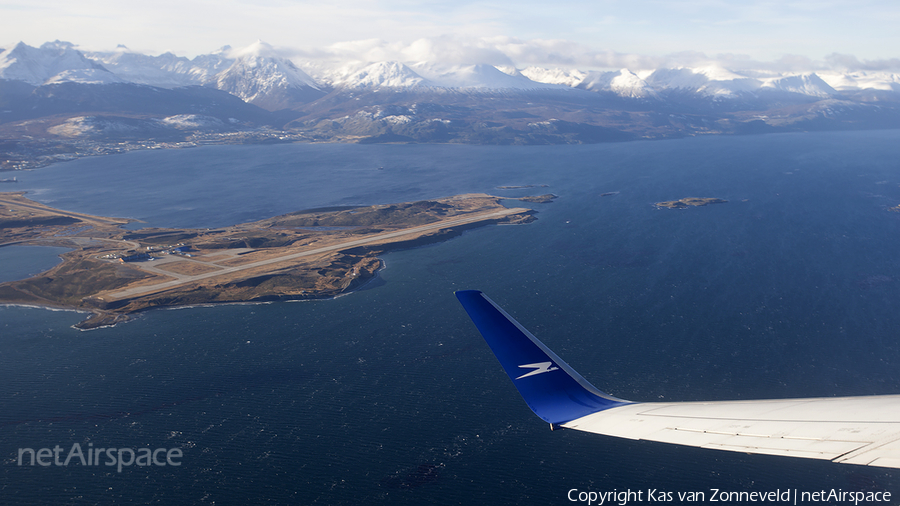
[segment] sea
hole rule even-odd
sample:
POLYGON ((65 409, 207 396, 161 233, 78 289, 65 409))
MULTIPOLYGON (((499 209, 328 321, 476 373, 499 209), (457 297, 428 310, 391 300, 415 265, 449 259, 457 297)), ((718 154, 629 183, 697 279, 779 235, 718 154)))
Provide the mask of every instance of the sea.
MULTIPOLYGON (((795 458, 745 454, 612 438, 570 430, 552 431, 523 402, 456 299, 454 290, 481 289, 599 389, 621 398, 638 401, 679 401, 900 394, 900 213, 890 210, 900 204, 900 130, 701 137, 577 146, 384 145, 295 144, 144 151, 74 160, 19 174, 14 189, 50 206, 85 213, 134 219, 130 227, 221 227, 303 209, 402 202, 480 191, 506 197, 505 205, 535 208, 533 224, 484 226, 444 242, 385 254, 379 276, 355 292, 331 300, 219 305, 145 311, 131 322, 85 332, 72 328, 86 314, 21 306, 0 306, 0 504, 313 505, 587 504, 579 492, 642 492, 642 501, 623 495, 626 504, 646 503, 649 490, 680 503, 678 492, 725 492, 885 491, 900 501, 900 478, 894 470, 795 458), (106 452, 96 466, 64 458, 74 449, 160 450, 153 465, 108 466, 106 452), (686 197, 718 197, 728 202, 684 209, 659 209, 653 203, 686 197), (58 448, 60 465, 46 457, 43 466, 17 462, 22 451, 58 448), (513 198, 549 193, 559 196, 550 204, 525 204, 513 198)), ((0 249, 0 280, 23 278, 57 264, 60 249, 12 246, 0 249)))

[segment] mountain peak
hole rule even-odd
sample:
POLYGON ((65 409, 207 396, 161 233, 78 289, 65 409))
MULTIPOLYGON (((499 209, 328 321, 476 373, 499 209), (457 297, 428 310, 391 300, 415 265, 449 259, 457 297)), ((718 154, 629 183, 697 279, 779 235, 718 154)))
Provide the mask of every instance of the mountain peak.
POLYGON ((818 100, 844 96, 889 97, 895 101, 900 94, 900 76, 889 72, 855 72, 798 73, 726 68, 714 62, 692 67, 646 69, 636 73, 628 69, 584 71, 573 69, 529 67, 521 69, 511 66, 475 62, 463 64, 440 61, 377 61, 335 57, 293 62, 288 56, 289 52, 260 40, 242 48, 222 47, 216 51, 189 59, 168 52, 157 56, 148 56, 120 44, 112 51, 83 53, 71 42, 56 40, 35 48, 21 42, 0 52, 0 79, 22 81, 35 86, 74 81, 84 83, 125 82, 168 88, 195 85, 214 87, 270 109, 292 107, 321 97, 332 88, 413 89, 422 93, 447 89, 469 93, 523 92, 540 89, 568 90, 573 88, 634 99, 679 99, 690 94, 714 100, 818 100))
POLYGON ((237 59, 248 57, 278 57, 277 52, 273 46, 258 39, 257 41, 250 45, 240 49, 234 49, 230 51, 230 56, 237 59))
POLYGON ((345 77, 335 80, 334 84, 351 88, 362 88, 366 87, 377 88, 405 88, 435 85, 419 75, 403 63, 390 61, 373 63, 345 77))
POLYGON ((40 46, 40 50, 48 52, 55 52, 62 53, 69 50, 75 50, 75 47, 72 43, 64 41, 57 40, 52 42, 46 42, 40 46))
POLYGON ((493 65, 481 63, 469 65, 459 65, 447 66, 431 63, 421 62, 410 66, 416 73, 435 83, 439 86, 449 88, 458 88, 470 90, 504 90, 557 89, 562 88, 557 85, 533 81, 520 73, 516 75, 511 75, 502 71, 493 65))
POLYGON ((554 68, 550 69, 534 66, 530 66, 520 71, 522 75, 534 81, 550 84, 559 84, 571 87, 575 87, 585 79, 586 73, 576 69, 566 69, 554 68))
POLYGON ((634 73, 627 69, 621 69, 617 71, 590 71, 576 87, 591 91, 597 91, 612 92, 621 97, 636 98, 644 98, 653 97, 657 95, 656 91, 644 80, 634 73))
POLYGON ((104 83, 120 81, 102 66, 86 58, 70 42, 57 41, 48 42, 36 49, 20 41, 15 47, 0 54, 0 79, 23 81, 34 86, 70 81, 90 83, 104 83))
POLYGON ((765 88, 772 88, 777 90, 805 95, 813 97, 824 98, 835 96, 839 93, 825 81, 815 73, 805 73, 779 77, 766 80, 761 86, 765 88))
POLYGON ((239 97, 243 100, 271 110, 276 110, 289 104, 284 97, 318 97, 322 95, 316 82, 308 75, 287 59, 276 56, 274 48, 267 44, 259 41, 247 48, 235 52, 231 55, 236 58, 229 67, 215 76, 214 81, 209 83, 219 89, 239 97))

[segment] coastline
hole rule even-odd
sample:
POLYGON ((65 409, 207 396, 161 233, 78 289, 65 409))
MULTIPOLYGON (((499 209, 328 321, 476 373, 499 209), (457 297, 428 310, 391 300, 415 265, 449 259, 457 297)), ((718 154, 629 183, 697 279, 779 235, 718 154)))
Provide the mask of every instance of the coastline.
POLYGON ((87 318, 73 326, 82 330, 115 326, 150 308, 232 303, 265 303, 279 301, 328 299, 353 292, 369 284, 386 264, 377 256, 392 250, 413 248, 444 241, 473 228, 500 223, 527 223, 534 220, 535 211, 525 208, 506 208, 499 202, 505 198, 482 194, 467 194, 439 199, 326 212, 303 211, 215 230, 173 229, 124 230, 121 225, 133 221, 66 212, 34 203, 20 194, 0 194, 5 209, 0 213, 0 240, 4 244, 64 245, 76 248, 59 256, 63 261, 52 269, 26 279, 0 283, 0 304, 41 307, 90 313, 87 318), (90 229, 90 237, 79 236, 77 231, 90 229))

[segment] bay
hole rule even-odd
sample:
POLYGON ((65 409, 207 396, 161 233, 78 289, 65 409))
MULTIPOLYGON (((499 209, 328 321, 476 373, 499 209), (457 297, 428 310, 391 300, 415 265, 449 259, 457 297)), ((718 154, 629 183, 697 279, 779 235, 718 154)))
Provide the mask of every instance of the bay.
POLYGON ((0 282, 24 279, 50 269, 61 262, 59 255, 68 251, 68 248, 37 246, 10 245, 0 248, 0 263, 3 267, 0 271, 0 282))
POLYGON ((889 210, 900 203, 899 131, 878 131, 700 138, 587 146, 505 147, 434 145, 330 145, 216 146, 176 151, 147 151, 57 164, 18 177, 31 198, 63 209, 144 220, 131 226, 217 227, 306 208, 395 202, 482 191, 511 197, 552 192, 560 197, 551 204, 533 204, 539 220, 529 225, 484 227, 440 244, 387 254, 379 279, 357 292, 333 300, 148 311, 129 324, 82 333, 70 327, 81 315, 20 307, 0 307, 0 384, 2 388, 0 494, 21 504, 150 504, 569 503, 568 490, 819 490, 900 490, 890 470, 627 441, 570 431, 552 432, 527 409, 453 296, 454 289, 482 289, 600 389, 631 400, 703 400, 900 393, 898 326, 900 214, 889 210), (17 466, 18 448, 69 447, 76 442, 87 447, 182 448, 182 466, 113 468, 102 466, 17 466), (691 196, 725 198, 728 203, 682 210, 656 209, 652 203, 691 196))

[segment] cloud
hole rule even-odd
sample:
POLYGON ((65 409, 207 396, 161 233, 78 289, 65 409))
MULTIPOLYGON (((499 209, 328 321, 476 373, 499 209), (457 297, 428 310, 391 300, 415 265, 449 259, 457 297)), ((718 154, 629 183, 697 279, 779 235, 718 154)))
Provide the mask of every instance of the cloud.
POLYGON ((493 65, 513 65, 514 61, 505 53, 483 38, 464 38, 446 35, 433 38, 422 38, 415 41, 403 51, 412 61, 438 61, 456 64, 487 63, 493 65))
POLYGON ((832 69, 840 71, 896 71, 900 70, 900 58, 872 60, 867 60, 861 61, 856 57, 852 55, 836 53, 832 53, 825 57, 825 61, 832 69))
POLYGON ((327 59, 341 61, 371 62, 390 61, 398 61, 411 63, 425 61, 457 65, 479 63, 485 63, 493 65, 514 65, 513 60, 502 51, 483 39, 449 35, 427 38, 419 38, 409 43, 395 42, 388 42, 381 39, 367 39, 335 43, 324 48, 295 51, 294 58, 327 59))
POLYGON ((98 50, 110 49, 120 43, 155 54, 167 50, 186 56, 200 55, 224 44, 243 46, 260 38, 278 47, 308 47, 295 53, 314 55, 350 53, 361 59, 410 59, 433 54, 457 61, 476 59, 501 63, 506 59, 527 64, 603 67, 648 67, 674 58, 667 51, 699 50, 713 56, 721 52, 749 54, 758 59, 774 59, 786 54, 803 54, 813 58, 836 51, 870 59, 858 63, 863 66, 890 66, 900 39, 896 26, 900 18, 900 5, 894 0, 859 0, 851 5, 844 0, 662 0, 606 1, 560 0, 550 3, 534 0, 492 0, 484 3, 473 0, 350 0, 330 3, 301 0, 160 0, 148 2, 42 0, 38 2, 7 0, 0 7, 0 30, 6 42, 22 40, 34 46, 59 38, 98 50), (345 40, 366 42, 341 48, 345 40))
POLYGON ((598 51, 581 44, 572 41, 559 39, 547 40, 543 39, 523 40, 507 37, 496 37, 487 40, 519 66, 535 65, 540 66, 563 66, 593 68, 621 68, 625 67, 638 69, 649 68, 655 68, 660 63, 660 59, 636 54, 620 53, 613 51, 598 51))
POLYGON ((512 37, 469 37, 454 35, 442 35, 437 37, 420 38, 408 43, 385 41, 381 39, 367 39, 335 43, 323 48, 295 50, 291 51, 291 57, 298 60, 323 60, 365 62, 398 61, 407 63, 426 62, 437 62, 450 65, 462 65, 484 63, 499 66, 516 66, 520 68, 532 65, 558 67, 576 67, 585 69, 628 68, 637 70, 656 68, 665 63, 665 58, 609 51, 599 51, 575 42, 561 39, 549 40, 540 39, 524 40, 512 37))
POLYGON ((526 39, 508 36, 477 37, 454 34, 419 38, 408 41, 390 41, 379 38, 370 38, 338 42, 322 47, 297 48, 258 41, 243 48, 228 48, 226 54, 233 58, 248 54, 289 58, 302 67, 326 70, 338 64, 346 69, 358 68, 369 63, 389 61, 397 61, 409 64, 425 62, 447 65, 488 64, 498 66, 561 68, 583 70, 614 70, 625 68, 635 72, 664 68, 719 66, 737 72, 770 72, 791 73, 812 72, 825 70, 846 72, 859 71, 900 71, 900 58, 861 60, 855 55, 835 52, 817 60, 802 55, 785 54, 773 60, 763 61, 742 53, 722 53, 710 54, 699 51, 682 51, 659 55, 617 52, 609 49, 598 49, 573 40, 561 39, 526 39))
MULTIPOLYGON (((655 56, 596 49, 574 41, 562 39, 523 39, 505 36, 489 37, 444 36, 417 39, 411 42, 391 42, 380 39, 367 39, 335 43, 323 48, 298 50, 291 50, 289 54, 299 64, 318 61, 369 63, 384 61, 398 61, 406 63, 428 62, 449 65, 486 64, 523 68, 528 66, 574 68, 582 70, 614 70, 625 68, 636 71, 664 68, 718 66, 734 70, 774 72, 808 72, 824 69, 842 68, 880 70, 899 66, 897 59, 860 62, 853 56, 834 54, 819 62, 805 56, 788 54, 771 61, 758 61, 743 53, 722 53, 711 55, 697 51, 684 51, 655 56)), ((282 49, 283 54, 288 54, 288 49, 282 49)))

